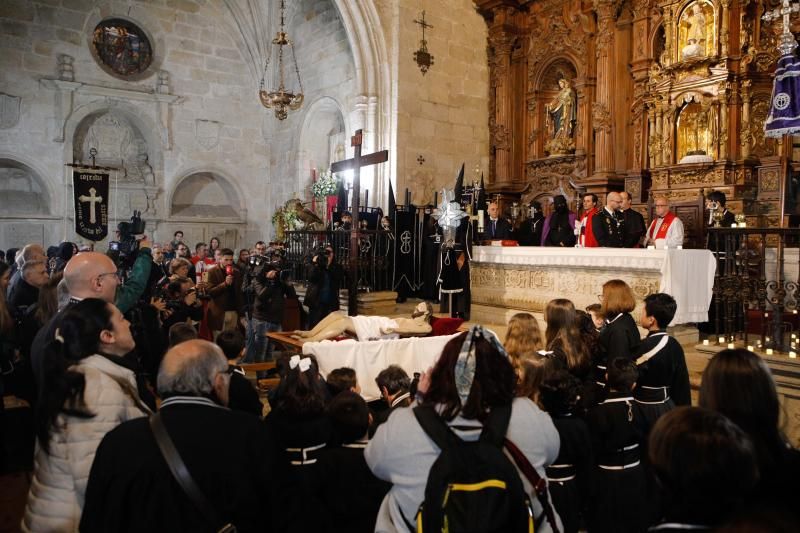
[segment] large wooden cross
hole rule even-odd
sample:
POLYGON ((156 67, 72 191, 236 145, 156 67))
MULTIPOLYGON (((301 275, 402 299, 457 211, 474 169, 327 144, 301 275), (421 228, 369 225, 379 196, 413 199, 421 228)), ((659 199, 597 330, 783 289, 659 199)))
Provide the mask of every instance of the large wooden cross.
MULTIPOLYGON (((348 301, 348 314, 354 317, 357 313, 358 261, 359 239, 360 226, 359 222, 360 202, 360 168, 381 163, 388 161, 388 150, 383 150, 362 157, 361 152, 363 133, 360 128, 351 139, 351 144, 354 148, 354 154, 353 158, 337 162, 331 164, 331 172, 336 173, 348 170, 353 170, 353 196, 351 209, 352 213, 352 226, 350 240, 350 252, 349 273, 350 281, 348 290, 349 294, 348 301)), ((342 210, 347 206, 339 206, 342 210)))

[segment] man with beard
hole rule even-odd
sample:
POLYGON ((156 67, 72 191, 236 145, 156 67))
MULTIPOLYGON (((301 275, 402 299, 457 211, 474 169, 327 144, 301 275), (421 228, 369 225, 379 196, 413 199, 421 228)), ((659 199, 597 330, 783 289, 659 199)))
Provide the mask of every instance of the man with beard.
POLYGON ((593 218, 593 234, 599 246, 621 248, 624 243, 624 221, 622 212, 619 209, 621 202, 621 197, 619 193, 615 192, 610 192, 607 196, 606 205, 602 211, 596 214, 593 218))

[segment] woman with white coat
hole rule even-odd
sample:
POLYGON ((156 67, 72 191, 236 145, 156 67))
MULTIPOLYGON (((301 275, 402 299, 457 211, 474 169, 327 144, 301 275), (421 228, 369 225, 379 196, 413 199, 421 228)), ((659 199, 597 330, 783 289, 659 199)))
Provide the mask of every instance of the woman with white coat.
POLYGON ((34 471, 22 526, 23 531, 73 532, 78 529, 88 477, 97 447, 104 436, 122 422, 149 414, 149 409, 138 397, 135 376, 124 356, 135 347, 129 323, 115 306, 98 299, 85 299, 67 308, 63 313, 54 337, 46 345, 44 357, 46 368, 41 382, 36 422, 37 441, 34 471))

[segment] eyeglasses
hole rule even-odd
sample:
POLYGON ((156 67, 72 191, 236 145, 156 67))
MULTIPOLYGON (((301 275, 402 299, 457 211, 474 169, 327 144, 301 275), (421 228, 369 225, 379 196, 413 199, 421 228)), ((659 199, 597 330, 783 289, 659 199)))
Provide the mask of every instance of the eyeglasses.
POLYGON ((99 279, 105 276, 110 276, 112 275, 116 277, 118 281, 122 281, 122 276, 121 272, 117 271, 113 272, 102 273, 97 276, 98 280, 99 279))

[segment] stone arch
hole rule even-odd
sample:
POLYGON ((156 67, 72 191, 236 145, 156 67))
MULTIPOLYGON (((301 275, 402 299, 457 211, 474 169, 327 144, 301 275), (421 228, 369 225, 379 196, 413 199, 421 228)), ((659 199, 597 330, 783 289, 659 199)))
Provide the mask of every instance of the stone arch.
POLYGON ((49 215, 52 211, 53 190, 51 188, 51 180, 44 180, 44 175, 34 164, 17 155, 4 154, 0 152, 0 191, 4 200, 0 204, 0 214, 4 216, 12 216, 49 215))
POLYGON ((389 165, 376 165, 375 176, 376 197, 384 201, 388 198, 388 189, 386 176, 394 176, 397 165, 397 153, 396 149, 397 136, 396 125, 392 117, 392 105, 397 96, 393 90, 390 78, 390 60, 383 31, 383 27, 373 0, 354 2, 350 0, 333 0, 340 14, 352 50, 356 71, 356 83, 358 98, 357 107, 364 116, 358 118, 363 124, 348 124, 348 135, 353 133, 352 129, 363 128, 366 134, 364 149, 364 154, 378 149, 389 148, 389 165))
POLYGON ((172 219, 213 219, 240 223, 247 222, 247 213, 244 201, 244 193, 233 178, 218 168, 210 167, 199 167, 184 171, 171 189, 167 197, 168 216, 172 219))
POLYGON ((581 63, 570 53, 566 51, 549 59, 548 61, 541 64, 532 77, 532 85, 535 90, 547 90, 543 85, 551 71, 554 71, 561 67, 572 72, 576 80, 583 80, 585 74, 580 67, 581 63))
POLYGON ((335 129, 341 132, 342 142, 349 137, 348 121, 340 102, 330 96, 324 96, 317 99, 306 108, 297 140, 297 166, 298 172, 297 191, 303 191, 308 185, 311 167, 321 171, 326 169, 329 163, 336 159, 336 155, 330 150, 323 150, 322 141, 331 134, 335 129), (326 151, 329 155, 330 160, 324 160, 326 151))
MULTIPOLYGON (((150 168, 153 176, 148 176, 144 184, 150 186, 155 186, 163 184, 163 148, 165 144, 167 132, 148 117, 147 112, 129 103, 116 100, 102 100, 104 101, 90 103, 77 108, 70 116, 65 125, 64 158, 69 161, 74 161, 77 154, 81 153, 83 146, 76 146, 76 141, 81 142, 84 138, 84 134, 96 120, 108 114, 118 114, 136 131, 139 137, 146 145, 146 152, 148 157, 146 163, 150 168)), ((103 154, 97 154, 102 160, 103 154)))

